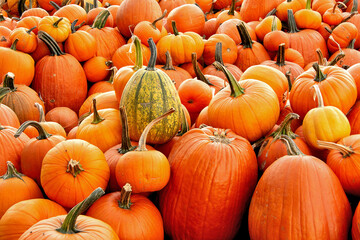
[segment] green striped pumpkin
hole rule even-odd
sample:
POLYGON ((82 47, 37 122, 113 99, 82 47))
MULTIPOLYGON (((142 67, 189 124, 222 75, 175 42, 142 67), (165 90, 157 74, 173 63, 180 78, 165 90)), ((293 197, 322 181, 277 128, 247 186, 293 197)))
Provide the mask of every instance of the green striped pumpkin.
POLYGON ((148 40, 151 52, 151 56, 147 67, 140 69, 136 72, 135 72, 126 85, 121 98, 120 105, 121 106, 125 107, 127 114, 130 138, 135 141, 139 140, 142 132, 149 123, 166 112, 173 107, 176 111, 166 118, 162 120, 151 129, 147 138, 147 143, 152 144, 162 144, 168 141, 176 135, 180 127, 181 121, 181 102, 174 84, 168 75, 162 71, 155 68, 156 59, 157 57, 156 46, 152 39, 148 40))

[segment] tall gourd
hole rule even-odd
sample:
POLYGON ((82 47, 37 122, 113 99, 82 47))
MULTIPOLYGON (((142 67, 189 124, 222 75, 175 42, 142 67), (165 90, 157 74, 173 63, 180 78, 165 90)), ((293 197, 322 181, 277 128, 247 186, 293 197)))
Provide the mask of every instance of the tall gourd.
POLYGON ((161 144, 167 142, 176 134, 180 127, 181 119, 181 102, 173 82, 165 73, 160 70, 155 68, 155 65, 157 56, 155 44, 151 38, 148 40, 151 52, 151 56, 147 67, 140 69, 131 77, 124 90, 119 104, 127 109, 129 132, 132 140, 137 141, 139 140, 142 132, 147 124, 164 113, 170 108, 174 108, 175 112, 170 116, 160 121, 157 125, 153 127, 149 133, 147 140, 148 144, 161 144))

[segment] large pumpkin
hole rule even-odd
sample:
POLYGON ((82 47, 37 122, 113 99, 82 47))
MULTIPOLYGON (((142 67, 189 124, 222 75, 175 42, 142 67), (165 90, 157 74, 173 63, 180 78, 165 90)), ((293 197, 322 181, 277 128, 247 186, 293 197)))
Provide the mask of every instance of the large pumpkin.
POLYGON ((159 201, 160 210, 162 214, 166 233, 170 235, 172 239, 233 239, 240 226, 242 217, 257 181, 257 166, 255 153, 247 140, 237 135, 233 131, 229 130, 207 127, 200 129, 193 129, 183 135, 174 145, 169 157, 171 168, 171 176, 168 185, 160 192, 159 201))
POLYGON ((140 136, 146 125, 172 107, 176 110, 174 113, 151 129, 147 141, 148 143, 159 144, 167 142, 176 134, 180 127, 181 115, 181 103, 174 85, 169 77, 162 71, 155 68, 156 56, 156 47, 153 41, 149 40, 151 55, 148 66, 135 72, 127 84, 122 94, 120 106, 124 106, 127 111, 129 126, 129 131, 131 139, 136 141, 140 140, 140 136))
POLYGON ((265 18, 265 17, 272 9, 277 7, 279 4, 283 2, 283 0, 244 0, 241 6, 240 13, 242 19, 246 22, 254 21, 258 21, 260 17, 261 18, 265 18))

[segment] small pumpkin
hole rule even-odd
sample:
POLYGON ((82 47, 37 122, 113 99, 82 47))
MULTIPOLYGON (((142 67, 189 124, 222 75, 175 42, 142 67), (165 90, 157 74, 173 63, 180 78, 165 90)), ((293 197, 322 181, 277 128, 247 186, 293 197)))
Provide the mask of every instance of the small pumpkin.
POLYGON ((42 31, 47 33, 57 42, 64 42, 68 37, 71 31, 71 24, 69 20, 67 18, 54 16, 46 16, 40 20, 38 27, 38 31, 42 31))
POLYGON ((307 0, 305 9, 302 9, 294 13, 294 16, 296 23, 297 26, 302 29, 316 29, 320 27, 322 20, 322 15, 318 12, 311 9, 311 0, 307 0))
POLYGON ((60 124, 64 129, 67 134, 73 127, 77 126, 78 121, 78 117, 76 113, 72 110, 70 108, 64 107, 57 107, 47 112, 45 116, 45 120, 48 122, 56 122, 60 124))

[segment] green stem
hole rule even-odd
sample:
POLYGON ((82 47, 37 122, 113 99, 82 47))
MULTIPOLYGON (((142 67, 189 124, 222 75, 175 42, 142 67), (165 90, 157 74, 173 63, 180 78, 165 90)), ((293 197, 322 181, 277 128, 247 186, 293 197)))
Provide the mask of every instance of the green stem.
POLYGON ((122 106, 120 106, 120 114, 122 125, 122 139, 121 148, 118 149, 118 153, 123 154, 128 153, 126 152, 133 151, 136 147, 137 146, 132 146, 129 134, 127 117, 125 108, 122 106))
POLYGON ((76 28, 75 27, 78 21, 78 19, 74 20, 71 24, 71 32, 73 35, 76 31, 76 28))
POLYGON ((91 124, 97 124, 105 120, 105 119, 100 116, 97 110, 96 102, 96 98, 93 98, 93 115, 94 113, 93 122, 92 120, 91 124))
POLYGON ((358 0, 353 0, 353 5, 351 11, 351 13, 358 13, 358 0))
POLYGON ((181 120, 181 129, 179 133, 178 132, 177 136, 181 136, 187 132, 189 131, 189 127, 188 122, 186 118, 186 116, 184 110, 185 109, 182 109, 181 120))
POLYGON ((58 4, 52 1, 51 1, 49 2, 51 6, 52 6, 57 10, 59 10, 61 7, 57 5, 58 4))
POLYGON ((2 13, 0 15, 0 22, 5 21, 6 21, 6 20, 2 13))
POLYGON ((15 51, 18 50, 16 48, 17 42, 18 44, 19 39, 15 39, 10 48, 11 49, 15 51))
POLYGON ((57 43, 48 33, 41 31, 39 31, 38 34, 38 38, 44 42, 46 44, 50 51, 53 57, 54 56, 58 56, 65 55, 65 53, 61 51, 61 50, 57 43))
POLYGON ((33 121, 26 121, 20 126, 14 136, 15 136, 15 138, 19 137, 28 126, 32 126, 33 127, 37 130, 39 135, 36 138, 39 140, 47 139, 51 137, 52 135, 47 132, 39 122, 33 121))
POLYGON ((179 34, 179 33, 176 26, 176 23, 173 19, 171 23, 173 31, 175 36, 178 36, 179 34))
POLYGON ((97 200, 103 195, 105 194, 104 190, 99 187, 99 188, 95 189, 86 199, 79 203, 70 210, 60 228, 55 230, 57 231, 64 234, 73 234, 77 233, 81 231, 76 229, 76 221, 78 216, 83 213, 97 200))
POLYGON ((292 88, 291 73, 290 69, 289 71, 287 71, 285 75, 287 79, 288 83, 288 92, 290 92, 292 88))
POLYGON ((142 68, 143 66, 143 58, 142 54, 141 43, 138 37, 134 35, 133 38, 133 42, 135 46, 135 51, 136 55, 135 64, 133 68, 134 71, 136 71, 142 68))
POLYGON ((101 11, 96 17, 92 26, 92 28, 96 28, 100 29, 104 28, 107 20, 110 15, 110 12, 106 9, 105 9, 101 11))
POLYGON ((312 66, 313 66, 314 70, 316 71, 316 75, 314 79, 314 81, 319 82, 320 82, 326 79, 327 75, 322 72, 318 63, 315 62, 312 66))
POLYGON ((205 76, 202 72, 198 65, 197 59, 197 55, 194 51, 192 54, 192 63, 194 70, 197 79, 204 82, 210 86, 214 86, 215 85, 211 83, 205 76))
POLYGON ((277 65, 281 67, 281 66, 285 66, 286 65, 285 62, 285 45, 286 44, 283 43, 279 44, 277 55, 276 65, 277 65))
POLYGON ((335 58, 328 63, 327 66, 335 66, 337 63, 339 61, 343 58, 345 57, 345 53, 341 50, 335 57, 335 58))
POLYGON ((132 204, 131 201, 131 197, 132 189, 130 184, 128 183, 126 183, 122 188, 120 195, 120 200, 118 201, 118 205, 120 208, 129 210, 132 204))
POLYGON ((31 34, 32 31, 38 27, 35 26, 31 28, 26 31, 28 34, 31 34))
POLYGON ((150 38, 149 37, 148 42, 150 49, 151 54, 150 57, 148 64, 146 68, 147 71, 154 71, 156 70, 155 66, 157 57, 157 51, 156 46, 152 38, 150 38))
MULTIPOLYGON (((222 64, 223 66, 224 64, 222 56, 222 42, 218 42, 216 43, 215 54, 215 61, 216 61, 222 64)), ((220 70, 219 68, 218 70, 220 70)))
POLYGON ((351 146, 346 146, 344 145, 331 142, 321 141, 322 140, 317 140, 317 143, 319 147, 325 148, 331 150, 336 150, 340 152, 344 159, 345 158, 350 157, 351 155, 355 153, 351 146))
POLYGON ((354 46, 356 39, 352 39, 354 40, 351 40, 348 46, 347 47, 347 48, 352 49, 354 49, 354 46))
POLYGON ((54 27, 58 28, 58 24, 63 20, 63 17, 60 18, 55 22, 53 24, 54 27))
POLYGON ((240 96, 244 94, 245 93, 245 89, 241 87, 239 83, 238 83, 234 77, 223 65, 218 62, 213 62, 214 66, 220 69, 223 71, 229 83, 231 90, 231 94, 230 96, 235 98, 240 96))
POLYGON ((309 10, 311 9, 311 1, 313 0, 307 0, 306 3, 306 9, 309 10))
POLYGON ((227 14, 230 15, 234 16, 235 12, 235 6, 236 0, 232 0, 230 7, 230 8, 227 14))
POLYGON ((3 82, 3 87, 1 88, 8 88, 12 91, 16 90, 14 82, 15 75, 12 72, 8 72, 5 76, 3 82))
MULTIPOLYGON (((27 10, 26 3, 25 5, 26 1, 27 0, 19 0, 18 4, 18 8, 19 16, 21 16, 23 12, 27 10)), ((30 5, 31 7, 31 4, 30 5)))
POLYGON ((296 144, 293 139, 286 135, 282 135, 280 138, 286 145, 287 150, 288 154, 288 155, 293 156, 300 155, 304 156, 306 154, 303 154, 296 144))
POLYGON ((241 21, 241 23, 236 25, 238 31, 241 39, 242 41, 241 45, 242 45, 244 49, 247 48, 252 48, 252 44, 253 42, 248 31, 245 26, 244 22, 241 21))
POLYGON ((161 20, 166 16, 167 11, 165 8, 165 10, 161 16, 153 21, 151 24, 151 26, 155 29, 157 29, 156 24, 157 22, 161 20))
POLYGON ((327 65, 326 60, 326 58, 324 58, 323 54, 320 48, 319 48, 317 49, 316 50, 316 51, 318 59, 318 63, 320 66, 324 66, 327 65))
POLYGON ((98 8, 98 1, 97 0, 93 0, 93 4, 94 8, 98 8))
POLYGON ((293 13, 293 10, 291 9, 286 10, 288 11, 288 19, 289 33, 294 33, 299 32, 298 28, 297 27, 293 13))
POLYGON ((172 108, 165 113, 159 117, 150 122, 145 128, 142 133, 139 140, 139 144, 136 150, 137 151, 147 151, 146 146, 146 139, 149 132, 154 125, 174 112, 176 111, 174 110, 176 109, 172 108))
POLYGON ((173 65, 171 56, 169 52, 170 51, 166 51, 165 55, 166 57, 166 62, 164 66, 162 68, 165 70, 176 70, 174 66, 173 65))
POLYGON ((276 14, 277 10, 275 7, 274 9, 273 9, 269 12, 267 14, 265 17, 265 18, 276 14))
POLYGON ((23 182, 22 176, 24 176, 23 174, 18 172, 11 161, 7 161, 7 170, 5 174, 1 176, 0 175, 0 179, 7 180, 5 179, 16 178, 14 177, 21 179, 23 182))
POLYGON ((108 83, 113 84, 113 81, 116 74, 118 70, 115 66, 112 67, 108 70, 112 72, 111 73, 109 80, 106 82, 110 82, 108 83))

